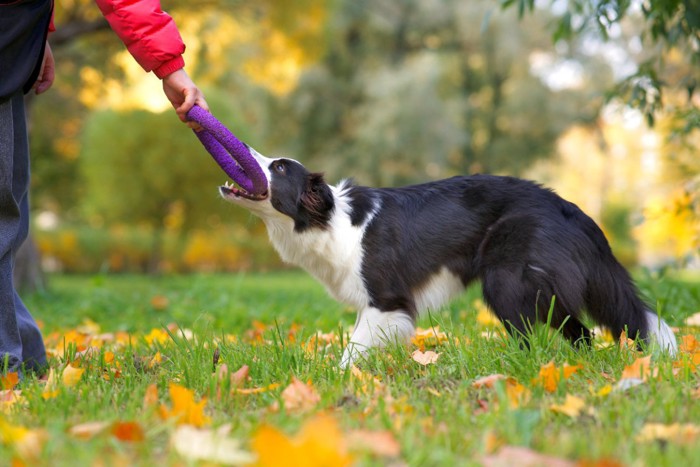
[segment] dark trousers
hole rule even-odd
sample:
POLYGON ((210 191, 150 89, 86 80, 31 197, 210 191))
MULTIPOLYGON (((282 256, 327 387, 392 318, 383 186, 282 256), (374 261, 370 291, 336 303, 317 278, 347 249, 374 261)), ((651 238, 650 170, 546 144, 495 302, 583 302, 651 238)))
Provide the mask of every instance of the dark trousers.
POLYGON ((0 373, 7 371, 39 370, 46 365, 46 354, 41 333, 36 323, 17 294, 13 282, 13 271, 15 255, 18 249, 27 236, 29 225, 28 192, 29 182, 29 155, 24 103, 22 93, 18 92, 8 100, 0 104, 0 360, 0 373))

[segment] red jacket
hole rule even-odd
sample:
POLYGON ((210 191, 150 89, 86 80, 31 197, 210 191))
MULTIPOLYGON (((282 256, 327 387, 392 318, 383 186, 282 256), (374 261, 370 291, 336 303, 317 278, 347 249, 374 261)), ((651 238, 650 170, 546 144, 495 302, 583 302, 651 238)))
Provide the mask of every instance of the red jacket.
POLYGON ((182 56, 185 50, 185 45, 173 20, 168 14, 161 11, 160 0, 95 0, 107 21, 135 59, 147 72, 153 71, 158 78, 162 78, 184 67, 184 60, 182 56))

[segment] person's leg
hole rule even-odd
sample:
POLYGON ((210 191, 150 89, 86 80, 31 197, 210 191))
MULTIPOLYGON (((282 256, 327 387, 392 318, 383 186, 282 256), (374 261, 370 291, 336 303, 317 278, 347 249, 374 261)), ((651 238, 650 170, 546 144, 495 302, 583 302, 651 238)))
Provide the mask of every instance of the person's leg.
POLYGON ((0 359, 0 371, 18 371, 24 363, 28 369, 37 370, 46 365, 46 355, 40 330, 15 291, 13 281, 13 270, 15 254, 27 235, 29 223, 28 198, 29 176, 29 164, 28 141, 23 100, 23 96, 18 93, 5 103, 0 104, 0 359))

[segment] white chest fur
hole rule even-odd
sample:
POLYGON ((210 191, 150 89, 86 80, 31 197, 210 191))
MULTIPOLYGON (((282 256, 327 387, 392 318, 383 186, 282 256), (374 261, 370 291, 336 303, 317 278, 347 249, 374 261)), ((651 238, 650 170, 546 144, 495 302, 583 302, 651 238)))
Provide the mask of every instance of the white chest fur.
POLYGON ((371 216, 360 226, 353 226, 350 219, 347 203, 336 194, 336 207, 327 229, 312 229, 300 233, 294 232, 293 223, 290 218, 281 218, 265 219, 270 240, 284 261, 301 267, 321 282, 335 299, 359 309, 367 307, 369 303, 369 297, 361 273, 363 253, 362 240, 366 226, 371 216))

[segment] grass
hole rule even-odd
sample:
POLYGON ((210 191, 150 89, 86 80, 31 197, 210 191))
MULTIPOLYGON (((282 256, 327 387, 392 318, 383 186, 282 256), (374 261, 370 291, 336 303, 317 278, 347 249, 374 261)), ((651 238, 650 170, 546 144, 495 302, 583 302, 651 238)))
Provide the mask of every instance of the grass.
MULTIPOLYGON (((624 368, 641 356, 617 345, 578 351, 544 328, 535 328, 529 351, 522 349, 516 340, 484 337, 485 325, 476 319, 479 290, 473 287, 443 310, 421 319, 420 327, 439 325, 449 338, 433 349, 441 354, 436 364, 423 366, 410 359, 415 346, 391 346, 385 351, 372 353, 361 366, 363 373, 377 376, 386 392, 373 391, 337 366, 343 345, 306 347, 317 330, 342 336, 354 322, 354 313, 329 298, 321 286, 300 271, 260 275, 213 275, 150 278, 136 276, 52 277, 50 291, 26 296, 24 301, 43 324, 47 341, 80 329, 96 334, 128 331, 131 342, 115 351, 120 377, 106 377, 108 346, 82 361, 85 372, 77 385, 61 388, 53 398, 42 397, 46 385, 30 378, 21 385, 25 403, 12 405, 3 419, 15 426, 44 430, 44 440, 30 457, 19 455, 8 440, 0 446, 0 466, 22 459, 29 465, 188 465, 170 444, 175 422, 159 418, 157 410, 143 406, 148 386, 157 385, 160 404, 169 405, 168 388, 172 381, 193 391, 197 398, 206 396, 211 428, 231 424, 231 437, 241 440, 243 449, 252 450, 251 441, 265 424, 292 436, 317 413, 331 413, 342 430, 389 430, 402 448, 398 459, 379 456, 371 450, 354 451, 355 461, 363 465, 384 465, 402 461, 409 465, 478 465, 485 455, 498 455, 500 446, 524 446, 535 452, 564 459, 610 465, 697 465, 700 453, 697 433, 688 443, 672 440, 645 441, 638 438, 646 423, 693 424, 700 419, 697 373, 688 365, 674 375, 674 362, 664 354, 653 357, 660 376, 628 390, 603 394, 619 380, 624 368), (217 398, 217 379, 213 374, 213 355, 218 346, 219 360, 233 370, 248 364, 251 376, 245 387, 264 387, 277 383, 279 388, 251 395, 225 393, 217 398), (69 433, 71 427, 93 421, 137 421, 144 430, 143 442, 126 442, 104 435, 83 439, 69 433), (293 376, 312 384, 321 398, 311 411, 302 414, 270 409, 275 403, 285 405, 281 392, 293 376), (568 363, 582 366, 572 377, 560 381, 552 393, 535 381, 543 365, 553 360, 558 367, 568 363), (508 384, 501 382, 491 389, 472 387, 477 378, 499 373, 514 378, 530 395, 517 404, 508 403, 508 384), (552 404, 561 404, 569 393, 585 400, 587 413, 573 418, 551 410, 552 404), (145 340, 153 329, 162 330, 172 322, 194 335, 174 331, 162 342, 145 340), (156 365, 149 364, 158 351, 164 358, 156 365)), ((695 276, 646 276, 640 278, 641 291, 655 299, 662 314, 673 326, 681 326, 687 316, 700 311, 700 283, 695 276)), ((62 356, 52 356, 51 365, 56 371, 75 358, 75 345, 51 344, 62 356)), ((678 334, 698 334, 694 329, 681 329, 678 334)))

